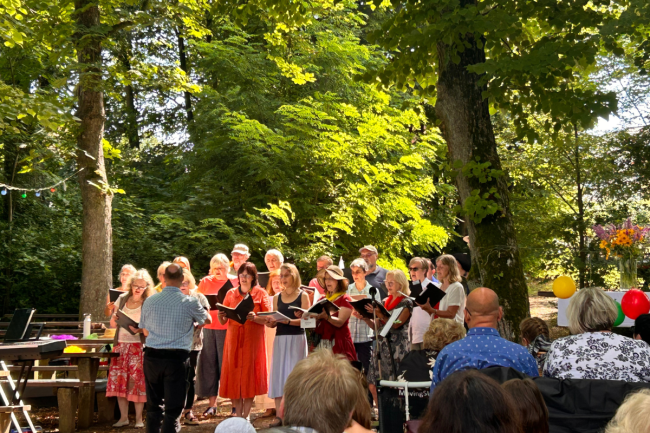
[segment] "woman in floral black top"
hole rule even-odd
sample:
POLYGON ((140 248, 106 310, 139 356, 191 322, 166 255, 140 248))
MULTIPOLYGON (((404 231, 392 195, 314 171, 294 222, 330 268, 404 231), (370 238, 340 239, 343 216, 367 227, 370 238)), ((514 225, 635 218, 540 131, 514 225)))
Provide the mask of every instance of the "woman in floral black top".
POLYGON ((613 324, 617 317, 618 311, 614 301, 600 289, 589 288, 580 290, 571 300, 567 309, 567 315, 570 330, 574 335, 558 339, 551 345, 543 371, 544 376, 565 379, 573 378, 585 379, 620 380, 630 382, 650 382, 650 347, 645 342, 631 339, 611 332, 613 324))

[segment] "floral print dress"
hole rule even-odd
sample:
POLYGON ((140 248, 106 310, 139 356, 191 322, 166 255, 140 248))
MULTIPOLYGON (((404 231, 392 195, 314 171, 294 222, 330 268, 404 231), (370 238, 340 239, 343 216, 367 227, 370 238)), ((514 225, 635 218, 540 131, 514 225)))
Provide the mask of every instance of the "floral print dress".
MULTIPOLYGON (((396 372, 399 374, 399 368, 400 364, 410 349, 410 344, 408 332, 410 317, 400 328, 390 330, 386 338, 378 337, 377 352, 378 350, 381 359, 380 361, 376 353, 374 353, 372 359, 367 379, 369 383, 374 383, 380 376, 384 380, 396 380, 395 374, 394 376, 391 359, 391 351, 392 349, 394 363, 396 372), (378 373, 381 365, 381 375, 378 373), (389 348, 388 340, 391 343, 389 348)), ((394 309, 403 308, 408 309, 412 315, 413 307, 413 302, 409 299, 404 298, 394 309)), ((383 327, 378 326, 379 333, 383 327)))

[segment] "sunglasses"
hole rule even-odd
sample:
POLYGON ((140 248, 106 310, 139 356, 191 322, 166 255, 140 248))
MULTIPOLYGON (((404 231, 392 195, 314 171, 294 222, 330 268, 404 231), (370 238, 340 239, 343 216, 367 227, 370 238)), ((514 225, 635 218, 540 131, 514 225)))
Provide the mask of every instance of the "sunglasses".
POLYGON ((416 267, 410 267, 409 270, 412 271, 416 272, 420 270, 422 268, 416 267))

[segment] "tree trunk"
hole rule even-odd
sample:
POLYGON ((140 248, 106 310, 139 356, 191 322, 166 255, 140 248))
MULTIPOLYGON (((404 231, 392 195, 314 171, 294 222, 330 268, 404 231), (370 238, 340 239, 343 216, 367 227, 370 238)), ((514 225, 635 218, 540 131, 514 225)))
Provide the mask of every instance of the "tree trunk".
POLYGON ((87 0, 75 0, 76 21, 78 30, 75 36, 75 41, 80 69, 80 77, 78 89, 78 110, 76 115, 81 119, 77 140, 78 149, 77 162, 80 169, 79 180, 82 197, 83 214, 82 225, 82 270, 80 314, 91 313, 94 320, 102 318, 107 294, 112 285, 112 256, 111 195, 108 189, 108 183, 105 168, 102 141, 105 122, 105 113, 103 95, 101 88, 101 52, 100 13, 97 4, 87 0))
POLYGON ((580 162, 580 151, 578 139, 578 133, 577 126, 574 125, 574 136, 575 140, 574 153, 575 160, 577 195, 578 215, 577 222, 579 238, 578 264, 579 276, 579 287, 583 288, 587 286, 586 268, 587 262, 586 239, 585 211, 584 202, 584 186, 582 180, 582 176, 580 162))
MULTIPOLYGON (((5 291, 2 304, 2 315, 10 313, 10 304, 14 273, 13 252, 13 226, 14 206, 13 197, 14 191, 9 189, 4 197, 5 199, 4 207, 5 213, 4 218, 7 223, 6 237, 5 242, 6 254, 3 260, 5 268, 4 271, 5 287, 5 291)), ((6 181, 11 185, 14 184, 19 156, 19 150, 14 137, 9 137, 9 139, 3 143, 5 151, 5 159, 4 168, 6 181)))
MULTIPOLYGON (((137 116, 138 115, 135 103, 135 91, 132 84, 130 84, 125 87, 126 113, 126 131, 129 142, 129 146, 132 148, 140 148, 139 131, 137 116)), ((121 60, 124 67, 127 71, 131 71, 130 59, 132 55, 132 48, 131 33, 127 32, 125 44, 125 49, 121 56, 121 60)))
MULTIPOLYGON (((466 215, 467 228, 469 232, 473 266, 477 267, 477 273, 481 284, 494 290, 499 296, 506 318, 500 325, 500 332, 504 337, 512 339, 519 334, 519 322, 529 315, 528 291, 516 239, 513 219, 509 206, 509 194, 505 175, 483 183, 475 176, 467 176, 459 170, 455 179, 462 203, 465 204, 472 191, 477 189, 483 194, 495 187, 497 194, 491 194, 489 198, 498 204, 499 210, 478 222, 466 215)), ((452 61, 448 46, 440 43, 438 47, 439 75, 437 89, 436 113, 440 120, 442 133, 447 143, 452 161, 461 161, 464 166, 472 161, 491 162, 490 169, 502 170, 490 117, 488 101, 481 96, 486 87, 479 85, 479 76, 466 70, 467 66, 486 61, 484 50, 478 47, 473 36, 469 33, 465 39, 469 45, 462 53, 458 53, 461 61, 457 64, 452 61)))
MULTIPOLYGON (((190 74, 187 59, 187 55, 186 51, 185 42, 180 29, 178 29, 177 32, 179 55, 180 67, 185 73, 188 78, 190 74)), ((193 115, 191 101, 191 96, 190 92, 186 91, 184 92, 185 104, 185 108, 187 115, 188 122, 191 122, 193 119, 193 115)))

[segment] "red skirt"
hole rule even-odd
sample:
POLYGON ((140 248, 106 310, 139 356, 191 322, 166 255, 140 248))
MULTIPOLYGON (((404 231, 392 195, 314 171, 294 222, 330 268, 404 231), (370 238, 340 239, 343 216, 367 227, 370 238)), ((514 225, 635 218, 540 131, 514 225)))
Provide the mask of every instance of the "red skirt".
POLYGON ((143 369, 143 351, 142 344, 138 343, 120 343, 113 347, 113 352, 120 353, 120 357, 112 358, 109 371, 106 393, 106 397, 121 397, 133 402, 143 403, 147 401, 145 380, 143 369))

